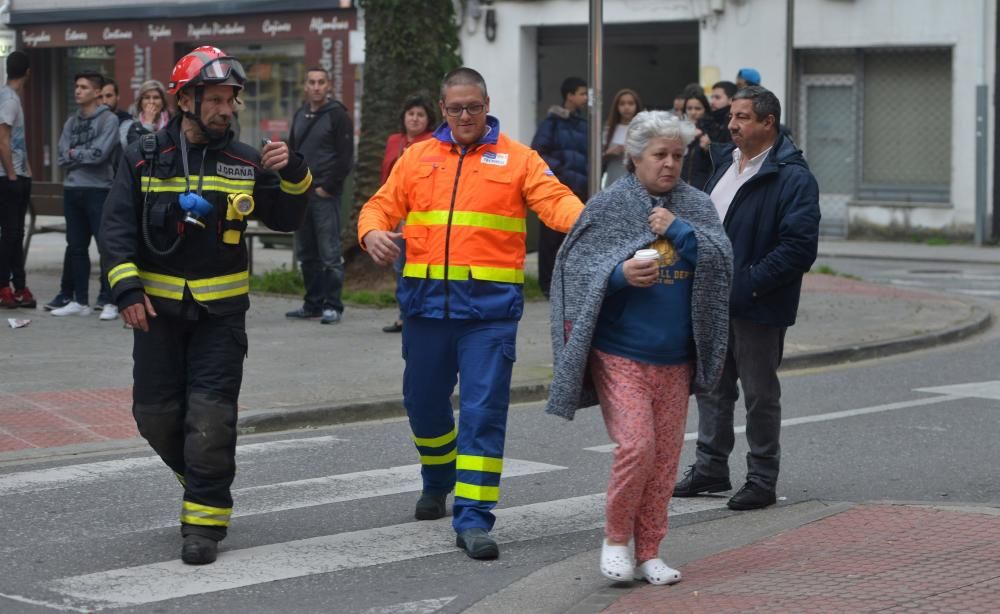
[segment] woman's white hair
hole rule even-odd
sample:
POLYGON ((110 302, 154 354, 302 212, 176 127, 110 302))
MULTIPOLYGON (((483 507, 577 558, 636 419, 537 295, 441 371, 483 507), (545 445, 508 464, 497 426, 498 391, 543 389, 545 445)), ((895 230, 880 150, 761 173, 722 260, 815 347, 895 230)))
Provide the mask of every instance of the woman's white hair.
POLYGON ((694 139, 696 128, 692 122, 679 119, 667 111, 653 110, 639 112, 632 120, 628 128, 625 141, 626 167, 631 172, 635 171, 634 159, 640 158, 647 147, 651 139, 656 138, 676 139, 682 142, 685 147, 694 139))

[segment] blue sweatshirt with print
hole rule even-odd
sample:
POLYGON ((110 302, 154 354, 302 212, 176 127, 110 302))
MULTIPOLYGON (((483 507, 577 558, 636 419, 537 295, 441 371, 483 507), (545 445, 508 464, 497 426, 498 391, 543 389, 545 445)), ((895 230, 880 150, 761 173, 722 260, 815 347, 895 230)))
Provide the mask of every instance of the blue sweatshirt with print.
POLYGON ((697 239, 691 226, 676 217, 662 237, 649 246, 660 253, 658 281, 648 288, 640 288, 629 285, 625 279, 622 262, 618 265, 611 276, 592 342, 592 347, 607 353, 632 359, 640 362, 660 365, 681 364, 694 360, 694 349, 690 309, 692 281, 697 255, 697 239))

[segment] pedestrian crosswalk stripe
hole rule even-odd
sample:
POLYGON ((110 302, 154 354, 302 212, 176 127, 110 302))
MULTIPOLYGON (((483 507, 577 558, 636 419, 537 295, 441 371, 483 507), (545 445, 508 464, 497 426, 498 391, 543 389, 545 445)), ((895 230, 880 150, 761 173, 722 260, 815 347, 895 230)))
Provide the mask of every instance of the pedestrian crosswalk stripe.
MULTIPOLYGON (((969 384, 964 386, 948 386, 936 388, 915 389, 924 392, 937 392, 943 396, 932 397, 826 413, 785 419, 781 421, 781 426, 786 427, 834 420, 935 404, 961 399, 966 396, 972 397, 995 398, 987 395, 1000 395, 1000 389, 993 382, 986 382, 981 384, 969 384)), ((585 450, 604 453, 612 452, 618 445, 612 443, 584 448, 585 450)), ((684 441, 690 441, 697 440, 697 432, 684 434, 684 441)), ((734 434, 743 434, 746 430, 745 426, 734 427, 734 434)))
MULTIPOLYGON (((436 521, 414 522, 228 551, 223 548, 218 560, 209 569, 185 565, 177 560, 74 576, 45 583, 41 588, 64 596, 63 603, 71 607, 92 608, 135 606, 283 580, 387 564, 440 554, 457 553, 450 518, 436 521)), ((493 535, 499 543, 512 543, 596 529, 604 524, 605 494, 599 493, 496 510, 497 522, 493 535)), ((725 498, 700 498, 672 501, 670 514, 674 516, 725 507, 725 498)))
MULTIPOLYGON (((242 517, 363 499, 421 490, 422 484, 419 463, 372 470, 234 489, 234 519, 242 517)), ((562 470, 567 467, 516 459, 505 459, 504 479, 562 470)), ((176 517, 163 517, 128 530, 139 531, 176 526, 176 517)))
POLYGON ((438 611, 456 599, 457 595, 447 597, 434 599, 428 599, 395 604, 387 606, 376 607, 365 610, 363 614, 431 614, 438 611))
MULTIPOLYGON (((165 464, 156 456, 142 456, 140 457, 69 465, 0 475, 0 496, 29 493, 68 487, 76 487, 91 483, 125 477, 133 476, 138 472, 155 472, 166 471, 165 464)), ((325 446, 342 439, 330 436, 321 436, 245 444, 237 447, 237 461, 246 461, 248 455, 253 455, 319 446, 325 446)))

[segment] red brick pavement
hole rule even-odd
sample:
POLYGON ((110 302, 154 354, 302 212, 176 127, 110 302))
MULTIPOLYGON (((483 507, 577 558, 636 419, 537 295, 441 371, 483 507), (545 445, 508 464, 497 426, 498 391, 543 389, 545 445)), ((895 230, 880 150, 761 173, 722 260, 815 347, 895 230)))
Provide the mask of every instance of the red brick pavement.
POLYGON ((138 436, 131 413, 131 388, 115 388, 111 389, 77 390, 15 394, 0 394, 0 453, 35 448, 44 448, 90 442, 132 438, 138 436))
POLYGON ((863 505, 753 544, 714 555, 682 567, 684 581, 671 587, 639 586, 604 611, 608 613, 763 612, 1000 612, 1000 516, 904 505, 863 505))

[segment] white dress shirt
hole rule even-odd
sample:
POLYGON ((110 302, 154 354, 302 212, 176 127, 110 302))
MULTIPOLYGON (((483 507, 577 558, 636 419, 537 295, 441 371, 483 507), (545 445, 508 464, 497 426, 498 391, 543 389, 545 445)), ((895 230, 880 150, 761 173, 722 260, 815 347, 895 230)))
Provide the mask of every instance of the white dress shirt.
POLYGON ((724 220, 733 199, 741 187, 749 180, 758 173, 767 155, 771 150, 772 146, 746 162, 744 169, 740 172, 740 164, 744 153, 738 148, 733 151, 733 162, 711 192, 710 197, 722 221, 724 220))

